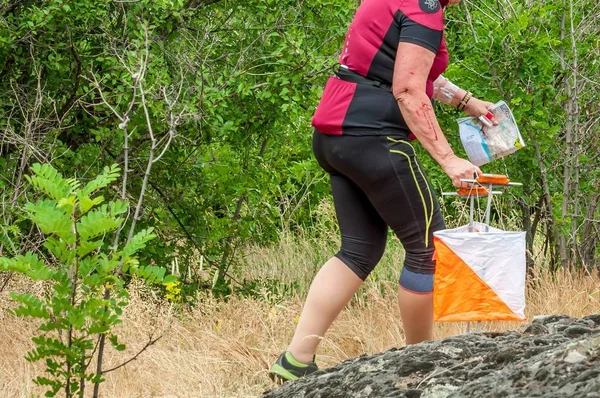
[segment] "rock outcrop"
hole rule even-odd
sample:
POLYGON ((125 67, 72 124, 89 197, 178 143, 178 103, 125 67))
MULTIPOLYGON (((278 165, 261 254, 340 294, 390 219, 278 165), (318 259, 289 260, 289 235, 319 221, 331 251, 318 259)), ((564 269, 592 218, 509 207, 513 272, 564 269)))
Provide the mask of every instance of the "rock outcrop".
POLYGON ((538 317, 530 324, 516 331, 501 333, 473 333, 391 350, 377 355, 364 355, 344 362, 334 367, 320 371, 265 393, 263 398, 290 398, 294 397, 321 398, 405 397, 409 398, 526 397, 570 398, 589 397, 600 398, 600 314, 577 319, 564 316, 552 316, 538 317))

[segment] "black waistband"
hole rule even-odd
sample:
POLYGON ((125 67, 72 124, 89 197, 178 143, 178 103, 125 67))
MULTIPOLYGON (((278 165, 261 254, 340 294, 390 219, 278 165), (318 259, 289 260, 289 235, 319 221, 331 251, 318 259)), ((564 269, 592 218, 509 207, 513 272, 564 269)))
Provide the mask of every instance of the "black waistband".
POLYGON ((340 67, 335 73, 336 76, 342 80, 356 83, 360 84, 364 84, 371 85, 391 92, 392 86, 382 82, 364 77, 346 68, 340 67))

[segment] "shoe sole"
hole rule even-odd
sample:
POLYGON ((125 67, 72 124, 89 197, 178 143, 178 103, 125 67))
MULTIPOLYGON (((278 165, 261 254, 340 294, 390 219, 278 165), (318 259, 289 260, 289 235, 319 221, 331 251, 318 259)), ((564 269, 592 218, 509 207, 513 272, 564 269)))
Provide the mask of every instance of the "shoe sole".
POLYGON ((275 382, 279 384, 283 384, 287 381, 293 381, 298 379, 298 377, 294 375, 280 365, 275 363, 271 368, 269 373, 269 377, 275 382))

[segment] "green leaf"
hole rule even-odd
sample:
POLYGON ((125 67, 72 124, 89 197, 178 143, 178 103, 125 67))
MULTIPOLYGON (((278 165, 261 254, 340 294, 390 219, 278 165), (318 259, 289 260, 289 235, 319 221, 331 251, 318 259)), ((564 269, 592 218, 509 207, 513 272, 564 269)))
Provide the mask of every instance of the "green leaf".
POLYGON ((69 214, 65 213, 65 211, 56 207, 55 202, 48 200, 44 200, 34 203, 36 204, 29 203, 25 206, 25 210, 29 213, 29 218, 46 234, 51 235, 55 235, 64 240, 69 244, 74 244, 76 237, 72 229, 72 221, 69 214))
POLYGON ((113 201, 109 203, 110 210, 110 214, 114 216, 126 213, 129 207, 129 203, 125 201, 116 200, 118 201, 113 201))
POLYGON ((123 351, 126 349, 126 345, 125 344, 121 344, 118 340, 118 337, 115 335, 110 335, 109 338, 109 340, 112 346, 118 351, 123 351))
POLYGON ((68 320, 70 325, 72 325, 75 330, 81 330, 84 325, 86 321, 86 317, 84 312, 83 314, 79 309, 72 309, 72 310, 68 312, 67 317, 68 320))
POLYGON ((50 268, 35 254, 31 252, 28 252, 24 255, 18 255, 12 259, 0 258, 0 269, 4 271, 17 272, 22 273, 37 281, 42 280, 48 280, 54 277, 55 272, 50 268))
POLYGON ((83 194, 79 193, 80 207, 81 214, 85 214, 86 213, 95 206, 96 206, 100 204, 104 201, 104 197, 100 196, 97 197, 93 199, 86 195, 81 195, 83 194))
POLYGON ((105 167, 103 173, 90 182, 82 189, 80 194, 83 196, 90 196, 91 194, 99 189, 104 188, 113 182, 116 181, 119 176, 120 168, 118 165, 113 165, 109 167, 105 167))
POLYGON ((115 218, 102 212, 102 211, 95 210, 89 212, 83 216, 81 218, 77 224, 77 230, 83 240, 87 240, 103 235, 114 230, 120 226, 123 221, 121 218, 115 218))
POLYGON ((146 243, 156 237, 156 235, 152 233, 154 228, 149 228, 140 231, 132 237, 132 238, 125 246, 122 250, 123 257, 128 257, 134 254, 138 251, 145 247, 146 243))
POLYGON ((12 299, 20 303, 21 305, 12 311, 15 315, 20 316, 30 316, 30 317, 47 319, 50 318, 50 312, 47 310, 46 305, 42 300, 30 294, 18 294, 11 292, 10 295, 12 299))
POLYGON ((75 196, 68 196, 68 197, 60 199, 56 207, 63 210, 66 214, 72 214, 73 211, 77 201, 75 196))
POLYGON ((101 253, 98 259, 98 265, 100 270, 102 274, 108 274, 119 266, 119 260, 114 258, 110 258, 103 253, 101 253))
POLYGON ((35 176, 26 176, 26 179, 37 189, 45 193, 56 201, 58 201, 69 196, 76 184, 75 180, 70 180, 64 179, 60 173, 50 164, 43 164, 43 165, 36 163, 31 166, 31 170, 34 172, 35 176))
POLYGON ((72 258, 73 252, 68 250, 66 242, 63 240, 57 239, 53 237, 48 237, 46 241, 43 246, 51 252, 54 256, 60 260, 65 263, 70 263, 72 258))
POLYGON ((165 274, 166 272, 166 268, 158 266, 149 265, 144 267, 140 267, 134 271, 135 274, 149 283, 163 283, 165 274))
POLYGON ((86 240, 84 240, 80 242, 80 246, 78 248, 77 253, 78 257, 82 258, 89 254, 90 253, 101 248, 104 242, 101 240, 94 241, 90 242, 86 240))

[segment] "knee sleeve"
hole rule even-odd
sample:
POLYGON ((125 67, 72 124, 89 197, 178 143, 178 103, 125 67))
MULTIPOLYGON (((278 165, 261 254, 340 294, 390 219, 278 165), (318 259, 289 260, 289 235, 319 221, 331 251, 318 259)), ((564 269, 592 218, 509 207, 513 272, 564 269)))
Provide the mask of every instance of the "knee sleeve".
POLYGON ((400 286, 407 290, 417 293, 431 293, 433 290, 433 284, 434 274, 424 274, 411 271, 406 268, 403 268, 400 278, 399 282, 400 286))
POLYGON ((427 248, 422 250, 407 252, 406 254, 404 266, 399 281, 400 286, 408 290, 418 293, 429 293, 433 291, 433 282, 435 269, 434 250, 433 248, 427 248))
POLYGON ((385 248, 386 242, 385 238, 380 240, 371 242, 354 239, 347 237, 342 237, 342 246, 336 257, 346 264, 356 275, 364 281, 373 270, 383 255, 385 248))

